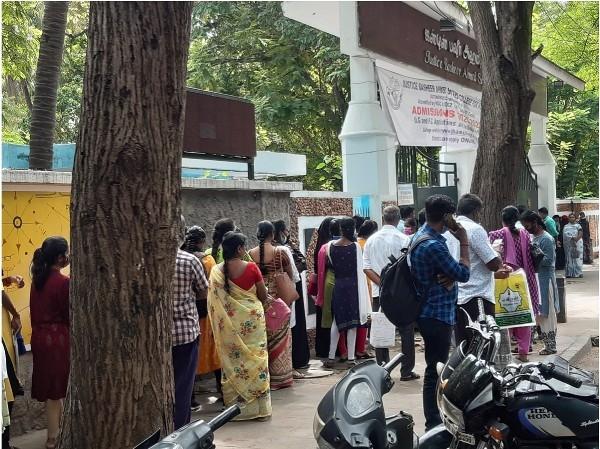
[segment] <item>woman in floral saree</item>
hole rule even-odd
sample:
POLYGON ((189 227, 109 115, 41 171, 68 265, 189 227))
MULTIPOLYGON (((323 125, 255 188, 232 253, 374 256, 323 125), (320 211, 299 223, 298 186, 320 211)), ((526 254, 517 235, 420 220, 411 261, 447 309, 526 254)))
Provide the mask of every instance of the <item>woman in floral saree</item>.
POLYGON ((208 300, 208 310, 218 353, 222 363, 222 389, 225 406, 239 404, 242 411, 236 420, 265 419, 271 416, 271 406, 266 327, 262 302, 267 300, 267 292, 259 269, 254 263, 241 260, 245 254, 245 235, 229 231, 223 239, 222 246, 224 261, 211 270, 208 300))

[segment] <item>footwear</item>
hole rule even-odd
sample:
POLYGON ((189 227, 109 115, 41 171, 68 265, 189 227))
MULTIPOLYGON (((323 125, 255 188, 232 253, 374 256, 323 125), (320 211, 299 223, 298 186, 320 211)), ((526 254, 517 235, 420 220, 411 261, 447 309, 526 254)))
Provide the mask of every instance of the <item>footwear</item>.
POLYGON ((411 372, 408 376, 404 376, 400 377, 400 381, 407 381, 416 380, 420 378, 421 376, 413 372, 411 372))
POLYGON ((46 449, 55 449, 56 447, 57 442, 57 438, 48 438, 45 445, 46 449))
POLYGON ((322 362, 324 368, 331 369, 333 369, 334 368, 336 363, 334 359, 327 359, 322 362))
POLYGON ((540 350, 538 354, 543 356, 548 355, 556 354, 557 352, 556 350, 552 350, 544 348, 545 349, 540 350))
POLYGON ((524 363, 528 362, 528 358, 526 354, 519 354, 516 358, 520 361, 524 363))
POLYGON ((293 370, 293 378, 294 380, 303 379, 305 378, 305 375, 302 373, 296 370, 293 370))
POLYGON ((361 354, 356 354, 356 359, 362 360, 371 359, 375 358, 374 355, 367 351, 361 354))
POLYGON ((191 408, 194 409, 200 406, 200 403, 198 403, 195 397, 193 397, 191 403, 191 408))
MULTIPOLYGON (((515 348, 511 350, 512 355, 513 354, 519 354, 519 352, 518 348, 515 348)), ((533 348, 530 344, 529 349, 529 350, 527 354, 532 354, 533 352, 533 348)))

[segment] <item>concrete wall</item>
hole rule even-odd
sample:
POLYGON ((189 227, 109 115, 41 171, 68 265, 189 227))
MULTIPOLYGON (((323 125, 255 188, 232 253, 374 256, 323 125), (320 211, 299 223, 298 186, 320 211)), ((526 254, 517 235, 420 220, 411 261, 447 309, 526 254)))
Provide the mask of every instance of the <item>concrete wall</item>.
POLYGON ((232 218, 240 229, 249 239, 249 248, 257 243, 256 236, 256 228, 258 223, 263 220, 268 220, 272 221, 282 219, 290 224, 290 200, 288 192, 259 191, 195 190, 183 189, 182 194, 182 210, 185 217, 187 226, 198 225, 203 227, 207 233, 207 245, 211 242, 211 231, 215 222, 220 219, 227 217, 232 218))

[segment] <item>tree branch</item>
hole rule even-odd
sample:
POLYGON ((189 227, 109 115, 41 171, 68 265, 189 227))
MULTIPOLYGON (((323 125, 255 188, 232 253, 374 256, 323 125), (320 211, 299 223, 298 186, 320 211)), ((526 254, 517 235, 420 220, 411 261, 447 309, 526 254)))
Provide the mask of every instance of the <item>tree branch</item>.
POLYGON ((491 4, 489 1, 469 1, 468 4, 469 10, 473 18, 473 25, 476 36, 479 43, 479 50, 485 58, 482 42, 486 42, 488 44, 486 50, 491 50, 492 54, 487 55, 493 59, 501 53, 500 46, 500 42, 498 30, 492 11, 491 4))
POLYGON ((544 47, 543 44, 539 44, 541 45, 532 53, 531 58, 532 61, 536 59, 542 52, 544 47))

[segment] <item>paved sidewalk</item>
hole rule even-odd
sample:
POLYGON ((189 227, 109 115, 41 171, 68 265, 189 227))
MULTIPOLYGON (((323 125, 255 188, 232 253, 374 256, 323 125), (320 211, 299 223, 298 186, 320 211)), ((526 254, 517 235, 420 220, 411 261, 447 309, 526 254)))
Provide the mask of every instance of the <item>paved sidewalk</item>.
MULTIPOLYGON (((273 418, 267 422, 230 422, 216 433, 216 447, 221 448, 275 449, 303 449, 315 447, 312 431, 313 418, 318 403, 331 386, 340 378, 341 372, 329 377, 297 381, 293 388, 274 392, 272 396, 273 402, 273 418)), ((567 323, 559 324, 557 341, 560 355, 570 357, 574 355, 586 356, 581 350, 591 337, 598 334, 598 262, 593 266, 585 266, 584 279, 567 279, 567 323)), ((422 433, 424 425, 421 400, 422 378, 416 381, 406 382, 397 382, 395 387, 383 398, 388 415, 401 409, 411 413, 415 420, 417 433, 422 433)), ((45 441, 45 430, 31 433, 12 439, 13 444, 21 449, 42 449, 45 441)), ((193 419, 209 419, 217 413, 220 408, 217 404, 208 405, 216 399, 209 394, 203 396, 204 412, 194 413, 193 419)), ((422 376, 424 369, 423 353, 417 349, 415 371, 422 376)), ((212 388, 214 381, 211 379, 202 384, 212 388)), ((543 359, 535 354, 531 360, 543 359)), ((395 371, 394 378, 398 380, 399 372, 395 371)), ((542 348, 538 345, 537 350, 542 348)))

